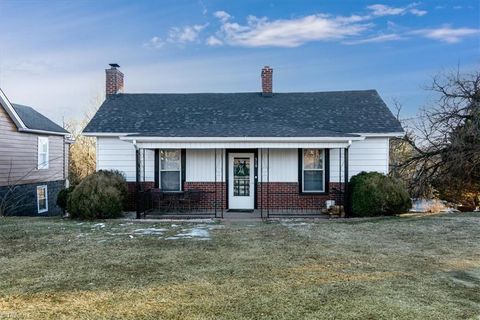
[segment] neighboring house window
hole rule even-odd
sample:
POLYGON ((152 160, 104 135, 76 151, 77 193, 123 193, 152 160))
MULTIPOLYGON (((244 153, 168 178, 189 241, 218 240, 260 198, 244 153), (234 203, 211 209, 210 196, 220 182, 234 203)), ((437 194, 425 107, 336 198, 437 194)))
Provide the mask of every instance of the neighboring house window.
POLYGON ((46 184, 41 186, 37 186, 37 203, 38 213, 42 213, 48 211, 48 192, 46 184))
POLYGON ((181 191, 181 150, 177 149, 178 150, 160 150, 160 186, 163 191, 181 191))
POLYGON ((303 149, 303 168, 302 166, 303 180, 302 178, 303 183, 302 190, 305 192, 324 192, 325 176, 325 170, 324 165, 325 153, 323 149, 303 149))
POLYGON ((38 169, 48 169, 49 165, 49 144, 48 137, 40 137, 39 135, 38 140, 38 169))

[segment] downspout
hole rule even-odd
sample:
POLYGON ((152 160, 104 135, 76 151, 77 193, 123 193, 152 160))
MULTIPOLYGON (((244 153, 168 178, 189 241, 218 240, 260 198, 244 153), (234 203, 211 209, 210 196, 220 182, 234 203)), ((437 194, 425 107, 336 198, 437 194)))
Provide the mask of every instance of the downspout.
POLYGON ((346 215, 347 216, 348 216, 351 210, 349 201, 349 192, 348 188, 349 176, 349 149, 352 143, 351 139, 348 141, 348 145, 344 150, 344 200, 344 204, 345 204, 344 208, 346 215))
POLYGON ((134 197, 136 213, 136 218, 139 219, 141 218, 141 209, 139 204, 140 200, 139 196, 140 188, 140 153, 136 140, 133 140, 132 142, 134 146, 135 150, 135 165, 136 171, 135 192, 135 197, 134 197))

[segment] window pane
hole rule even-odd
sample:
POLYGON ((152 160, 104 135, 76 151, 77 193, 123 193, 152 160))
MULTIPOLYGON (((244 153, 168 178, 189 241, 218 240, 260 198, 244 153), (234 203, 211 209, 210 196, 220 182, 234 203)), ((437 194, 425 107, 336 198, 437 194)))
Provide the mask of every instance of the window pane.
POLYGON ((47 141, 43 141, 42 148, 42 152, 47 153, 48 151, 48 145, 47 141))
POLYGON ((322 169, 323 167, 323 161, 322 157, 323 153, 321 149, 304 149, 304 169, 322 169))
POLYGON ((176 171, 164 171, 162 172, 161 173, 161 189, 164 191, 180 191, 180 172, 176 171))
POLYGON ((46 208, 46 199, 39 199, 39 210, 45 210, 46 208))
POLYGON ((233 165, 233 174, 234 172, 233 182, 234 196, 250 196, 250 158, 234 158, 233 165))
POLYGON ((161 150, 160 154, 161 160, 161 170, 180 170, 180 150, 161 150))
POLYGON ((314 170, 310 171, 305 169, 304 174, 304 191, 323 191, 323 170, 314 170))
POLYGON ((41 211, 45 211, 47 208, 47 200, 46 193, 47 191, 45 187, 37 187, 37 194, 38 210, 41 211))

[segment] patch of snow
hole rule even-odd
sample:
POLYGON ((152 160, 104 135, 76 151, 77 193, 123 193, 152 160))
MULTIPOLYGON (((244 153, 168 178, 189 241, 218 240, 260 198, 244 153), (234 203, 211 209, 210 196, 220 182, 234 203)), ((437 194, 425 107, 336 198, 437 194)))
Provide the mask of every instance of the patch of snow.
POLYGON ((214 224, 216 225, 211 225, 207 226, 207 229, 212 230, 220 229, 224 229, 225 227, 225 225, 224 225, 214 224))
POLYGON ((309 223, 305 222, 298 222, 294 220, 292 221, 283 221, 282 220, 281 225, 287 227, 287 228, 291 228, 302 227, 310 225, 309 223))
POLYGON ((137 229, 132 232, 136 235, 162 235, 168 229, 160 228, 147 228, 143 229, 137 229))
POLYGON ((178 238, 185 239, 209 240, 211 240, 210 236, 209 231, 205 229, 198 227, 193 227, 195 228, 186 229, 182 229, 181 232, 172 237, 170 237, 170 240, 178 238))

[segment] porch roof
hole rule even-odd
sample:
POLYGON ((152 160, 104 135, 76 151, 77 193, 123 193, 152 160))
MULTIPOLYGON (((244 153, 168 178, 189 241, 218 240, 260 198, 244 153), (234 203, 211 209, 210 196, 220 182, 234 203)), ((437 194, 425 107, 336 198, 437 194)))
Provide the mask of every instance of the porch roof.
POLYGON ((232 149, 269 148, 344 148, 349 146, 353 140, 364 140, 365 137, 354 135, 348 135, 344 137, 297 137, 293 138, 265 137, 181 137, 158 137, 134 135, 120 137, 121 140, 130 141, 139 148, 150 149, 221 149, 225 148, 232 149))

